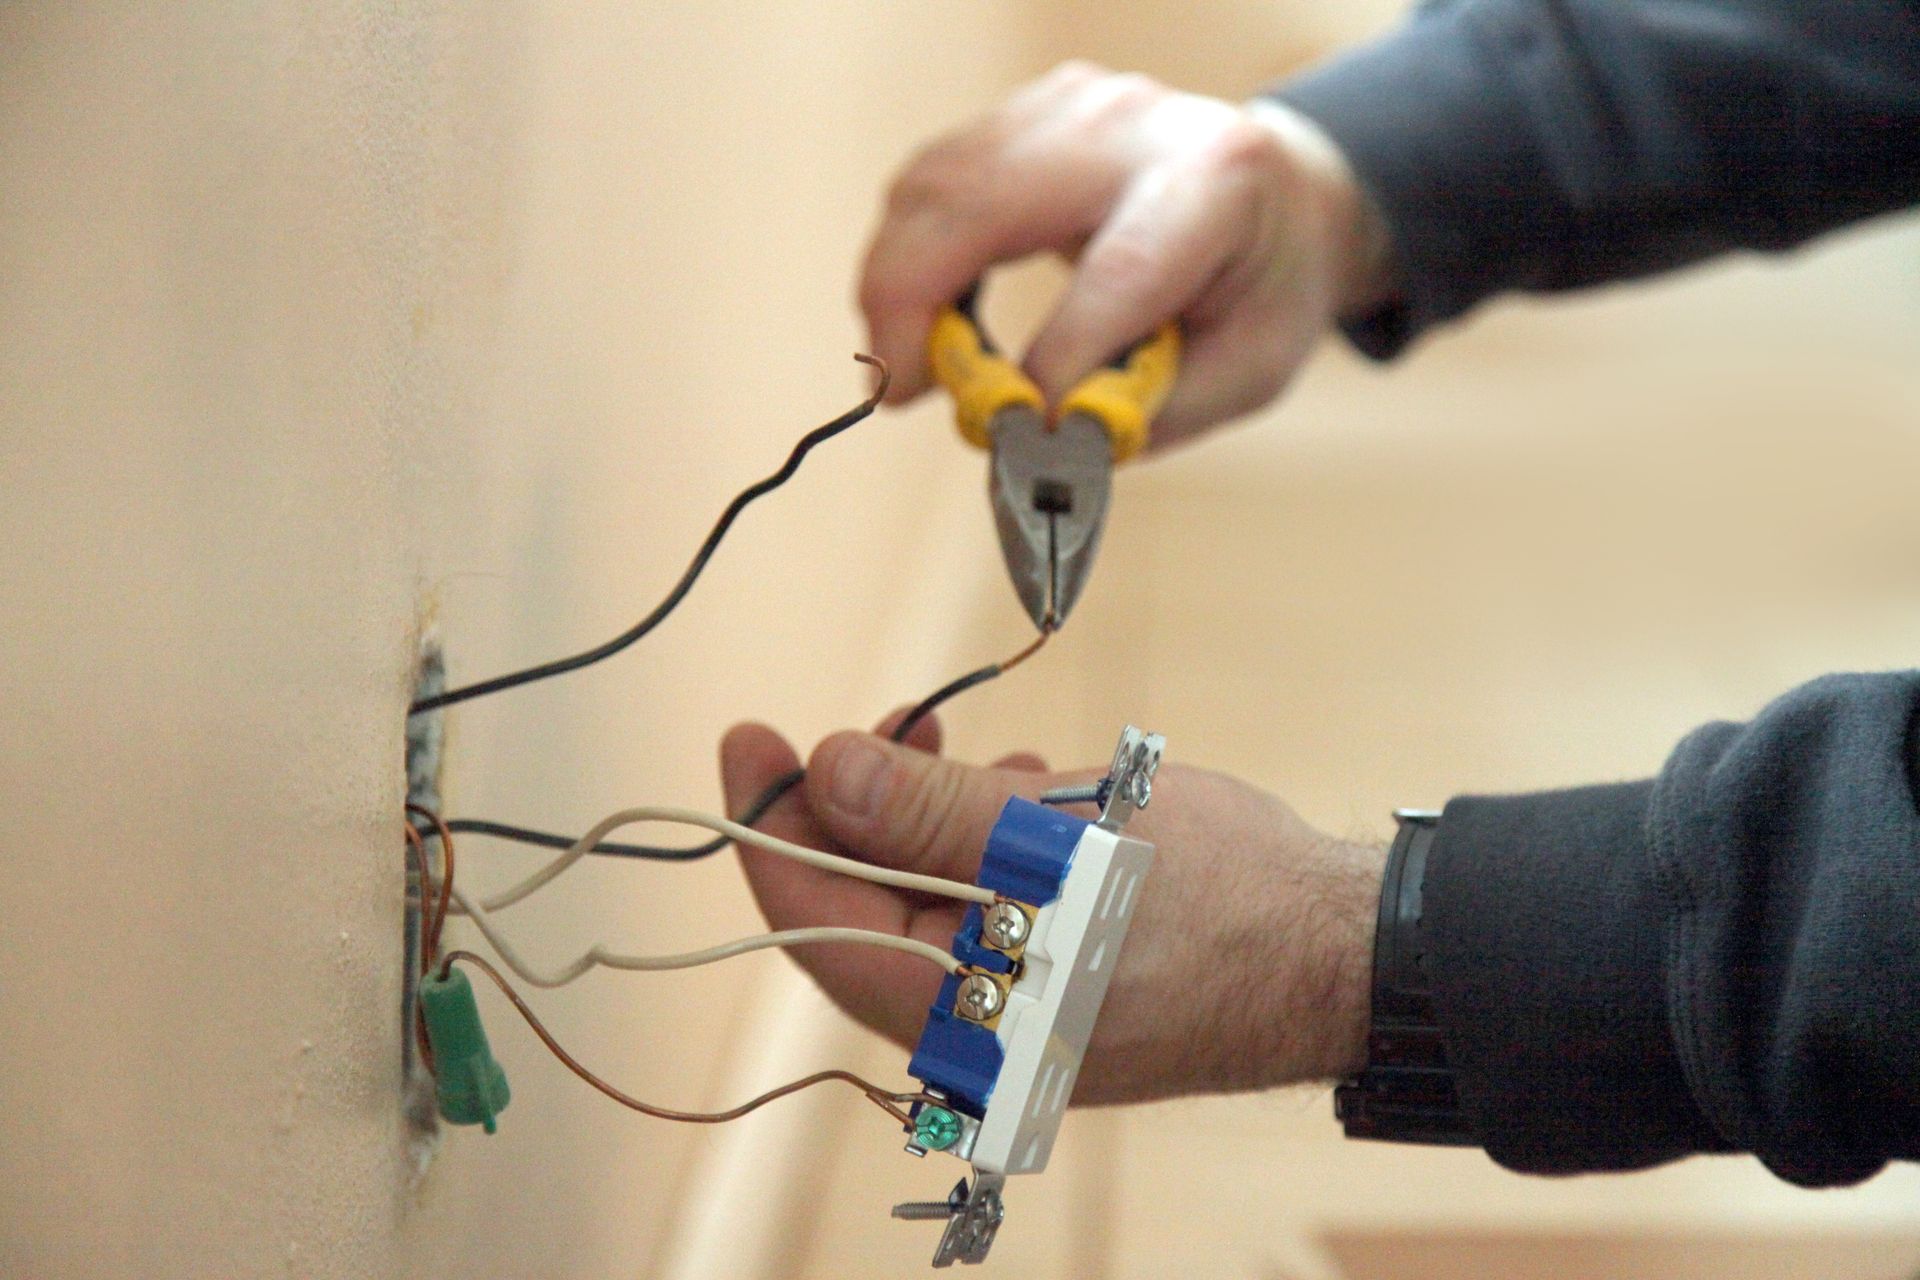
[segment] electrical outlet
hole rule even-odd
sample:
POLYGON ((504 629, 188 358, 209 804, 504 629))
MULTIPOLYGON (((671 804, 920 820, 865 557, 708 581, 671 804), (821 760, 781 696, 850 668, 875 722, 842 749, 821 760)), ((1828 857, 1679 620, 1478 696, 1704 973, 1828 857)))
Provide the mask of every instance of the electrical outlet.
POLYGON ((954 938, 953 953, 964 967, 946 978, 932 1004, 908 1069, 931 1100, 914 1104, 909 1153, 946 1152, 972 1165, 973 1183, 962 1178, 945 1200, 896 1205, 894 1217, 947 1223, 933 1260, 936 1267, 984 1262, 1005 1215, 1003 1192, 1009 1175, 1039 1173, 1048 1161, 1155 850, 1152 845, 1122 833, 1128 817, 1148 804, 1165 739, 1128 726, 1120 736, 1108 777, 1096 786, 1059 788, 1034 802, 1010 797, 987 838, 976 883, 996 894, 991 905, 970 905, 954 938), (1101 805, 1098 822, 1065 813, 1058 806, 1077 803, 1101 805))

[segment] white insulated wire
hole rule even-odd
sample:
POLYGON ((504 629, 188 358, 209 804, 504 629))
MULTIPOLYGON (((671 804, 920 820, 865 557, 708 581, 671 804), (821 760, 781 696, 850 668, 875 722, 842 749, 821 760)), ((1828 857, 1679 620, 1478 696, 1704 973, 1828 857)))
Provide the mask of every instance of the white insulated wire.
POLYGON ((668 806, 642 806, 619 811, 606 817, 553 860, 512 887, 481 900, 480 904, 486 911, 497 911, 520 901, 558 877, 615 829, 640 822, 668 822, 700 827, 740 842, 826 870, 892 887, 990 905, 998 899, 994 890, 943 878, 885 868, 782 840, 716 815, 685 808, 668 806))
POLYGON ((835 942, 885 947, 931 960, 950 973, 958 973, 963 966, 954 956, 929 943, 876 931, 836 927, 799 928, 750 937, 691 952, 660 956, 635 956, 610 952, 597 944, 569 963, 551 971, 540 971, 529 964, 494 926, 485 907, 475 903, 456 884, 451 895, 511 971, 532 986, 549 989, 563 986, 596 967, 636 971, 662 971, 696 967, 767 948, 835 942))

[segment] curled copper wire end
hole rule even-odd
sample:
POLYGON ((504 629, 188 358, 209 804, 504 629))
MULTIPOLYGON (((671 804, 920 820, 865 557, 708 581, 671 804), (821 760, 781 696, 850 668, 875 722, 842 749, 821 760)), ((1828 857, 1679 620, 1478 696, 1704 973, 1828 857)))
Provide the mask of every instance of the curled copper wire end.
POLYGON ((873 367, 878 371, 878 383, 867 401, 861 407, 869 413, 881 404, 890 385, 890 368, 884 360, 876 356, 863 353, 855 353, 853 359, 873 367))

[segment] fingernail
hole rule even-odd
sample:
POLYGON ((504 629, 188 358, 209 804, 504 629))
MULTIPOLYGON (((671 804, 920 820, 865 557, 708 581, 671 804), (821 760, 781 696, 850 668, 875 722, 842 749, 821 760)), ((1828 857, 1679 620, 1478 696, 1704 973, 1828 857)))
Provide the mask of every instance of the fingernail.
POLYGON ((856 738, 842 750, 834 768, 829 787, 829 802, 847 816, 865 818, 878 812, 884 800, 889 781, 889 761, 876 744, 856 738))

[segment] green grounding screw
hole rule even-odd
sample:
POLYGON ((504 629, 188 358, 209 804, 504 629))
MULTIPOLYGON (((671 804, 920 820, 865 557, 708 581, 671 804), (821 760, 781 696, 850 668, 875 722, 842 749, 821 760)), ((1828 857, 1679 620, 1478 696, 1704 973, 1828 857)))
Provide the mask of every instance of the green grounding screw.
POLYGON ((954 1145, 961 1135, 961 1123, 953 1113, 943 1108, 929 1105, 924 1107, 915 1118, 914 1126, 915 1142, 920 1146, 930 1151, 943 1151, 954 1145))
POLYGON ((463 971, 449 968, 443 976, 430 974, 419 983, 419 999, 433 1053, 438 1107, 441 1117, 450 1123, 464 1125, 481 1124, 489 1135, 497 1131, 496 1117, 510 1102, 510 1092, 505 1072, 491 1052, 469 979, 463 971))

